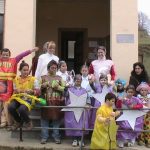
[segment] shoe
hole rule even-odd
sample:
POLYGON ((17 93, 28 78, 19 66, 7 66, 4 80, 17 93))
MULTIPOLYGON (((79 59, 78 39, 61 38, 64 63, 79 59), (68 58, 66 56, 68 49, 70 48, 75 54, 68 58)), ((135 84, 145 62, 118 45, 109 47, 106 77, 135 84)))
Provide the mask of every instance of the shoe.
POLYGON ((118 146, 119 148, 123 148, 124 146, 124 142, 120 141, 118 141, 118 146))
POLYGON ((41 139, 41 144, 46 144, 47 143, 47 139, 41 139))
POLYGON ((128 142, 127 145, 129 147, 133 147, 134 145, 134 143, 132 142, 128 142))
POLYGON ((4 122, 0 124, 0 128, 3 128, 7 126, 7 124, 8 123, 4 122))
POLYGON ((28 121, 30 122, 25 123, 25 127, 27 130, 31 130, 33 127, 32 121, 28 121))
POLYGON ((17 130, 17 129, 22 127, 22 124, 18 122, 17 122, 9 129, 13 131, 17 130))
POLYGON ((74 147, 78 146, 78 142, 75 138, 75 140, 73 140, 72 145, 74 147))
MULTIPOLYGON (((86 146, 85 145, 83 141, 82 143, 82 147, 86 146)), ((79 146, 81 146, 81 141, 79 141, 79 146)))
POLYGON ((61 144, 61 142, 60 138, 54 138, 54 142, 57 144, 61 144))
POLYGON ((138 141, 137 145, 138 144, 140 146, 144 146, 146 144, 142 141, 138 141))
POLYGON ((150 144, 148 144, 144 145, 148 148, 150 148, 150 144))

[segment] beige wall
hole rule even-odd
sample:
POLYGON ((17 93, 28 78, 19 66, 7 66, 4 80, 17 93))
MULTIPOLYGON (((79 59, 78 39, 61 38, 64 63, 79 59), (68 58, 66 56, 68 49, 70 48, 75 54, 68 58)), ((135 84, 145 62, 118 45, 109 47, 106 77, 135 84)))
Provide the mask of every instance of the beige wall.
POLYGON ((88 37, 104 37, 109 35, 110 33, 110 14, 109 9, 110 11, 109 4, 109 0, 77 0, 69 2, 68 0, 61 0, 63 1, 57 0, 38 0, 37 13, 37 41, 38 45, 42 45, 45 41, 52 40, 56 41, 57 44, 58 40, 58 29, 61 28, 87 28, 88 30, 88 37))
POLYGON ((132 69, 132 64, 138 61, 138 19, 137 4, 137 0, 111 0, 111 24, 110 29, 111 27, 111 48, 112 58, 116 65, 118 77, 121 77, 127 80, 128 80, 130 73, 132 69), (133 34, 134 36, 134 43, 117 43, 116 38, 117 34, 133 34))
MULTIPOLYGON (((4 25, 4 47, 6 47, 10 49, 12 53, 12 57, 16 56, 16 55, 25 50, 31 49, 31 48, 35 46, 35 29, 36 22, 35 24, 36 19, 35 14, 36 16, 36 0, 6 0, 5 7, 5 20, 4 25)), ((33 56, 33 54, 26 58, 27 62, 30 62, 31 65, 31 59, 33 56)))

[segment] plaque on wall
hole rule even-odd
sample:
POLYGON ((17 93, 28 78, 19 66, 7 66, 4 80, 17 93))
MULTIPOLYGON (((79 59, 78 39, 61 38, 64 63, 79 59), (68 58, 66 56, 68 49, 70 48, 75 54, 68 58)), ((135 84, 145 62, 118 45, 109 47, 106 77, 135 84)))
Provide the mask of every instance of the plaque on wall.
POLYGON ((134 43, 134 34, 117 34, 116 37, 117 43, 134 43))

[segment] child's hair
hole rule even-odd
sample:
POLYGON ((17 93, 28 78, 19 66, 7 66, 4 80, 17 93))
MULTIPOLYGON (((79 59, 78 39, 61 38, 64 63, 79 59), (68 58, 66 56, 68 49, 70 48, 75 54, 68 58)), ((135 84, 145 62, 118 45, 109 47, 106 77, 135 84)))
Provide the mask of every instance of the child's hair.
POLYGON ((82 70, 82 68, 87 68, 88 70, 88 66, 84 64, 85 65, 82 65, 80 70, 82 70))
POLYGON ((105 97, 105 103, 107 99, 108 100, 110 101, 111 99, 115 99, 116 102, 117 98, 116 95, 110 92, 111 93, 107 93, 105 97))
POLYGON ((101 73, 99 79, 99 80, 104 79, 108 80, 108 78, 106 74, 101 73))
POLYGON ((129 89, 133 89, 131 90, 135 91, 135 89, 134 85, 128 85, 126 88, 126 93, 129 89))
POLYGON ((49 43, 48 41, 48 45, 47 48, 52 47, 54 47, 52 46, 56 47, 56 43, 54 41, 50 41, 49 43))
POLYGON ((11 52, 10 51, 8 48, 4 48, 0 51, 1 55, 3 52, 9 52, 9 56, 11 56, 11 52))
POLYGON ((60 69, 63 64, 66 64, 66 62, 62 60, 63 61, 59 61, 58 68, 60 69))
POLYGON ((21 71, 24 66, 27 66, 29 69, 29 65, 23 60, 20 65, 19 67, 19 71, 21 71))
POLYGON ((58 69, 58 64, 55 60, 51 60, 48 64, 47 66, 47 70, 49 70, 49 69, 52 65, 56 65, 58 69))
POLYGON ((74 82, 75 81, 79 78, 83 79, 81 78, 83 77, 79 74, 76 74, 74 78, 74 82))

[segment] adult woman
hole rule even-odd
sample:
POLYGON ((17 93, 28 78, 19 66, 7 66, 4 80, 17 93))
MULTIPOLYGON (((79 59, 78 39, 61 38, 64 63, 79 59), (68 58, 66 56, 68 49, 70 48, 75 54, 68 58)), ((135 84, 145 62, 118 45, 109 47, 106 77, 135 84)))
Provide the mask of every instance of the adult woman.
POLYGON ((114 68, 114 64, 112 60, 110 60, 106 59, 106 48, 103 46, 98 46, 97 51, 97 53, 98 59, 91 62, 89 69, 89 74, 94 74, 97 81, 98 81, 101 73, 108 75, 111 75, 111 79, 109 80, 114 81, 115 79, 116 73, 114 68))
POLYGON ((133 64, 133 70, 132 70, 129 82, 129 84, 134 85, 134 86, 136 89, 138 85, 142 82, 150 83, 149 82, 148 75, 146 70, 145 69, 144 65, 140 62, 137 62, 133 64))
POLYGON ((29 129, 33 128, 32 127, 32 124, 30 119, 28 115, 28 113, 34 105, 35 104, 35 100, 32 99, 32 95, 34 97, 33 95, 37 95, 37 97, 40 93, 40 87, 38 81, 33 76, 29 76, 29 65, 23 61, 20 65, 19 71, 21 72, 21 75, 16 77, 14 81, 14 96, 13 94, 10 100, 10 103, 8 107, 8 110, 9 112, 12 116, 16 122, 15 127, 14 125, 12 129, 14 130, 20 127, 25 123, 25 126, 29 129))
MULTIPOLYGON (((56 72, 58 68, 58 65, 56 61, 52 60, 48 63, 47 68, 48 72, 47 75, 41 76, 42 81, 41 82, 41 87, 42 95, 47 101, 48 106, 58 106, 63 105, 63 94, 62 96, 65 87, 65 83, 64 82, 60 76, 56 75, 56 72)), ((41 122, 42 129, 41 132, 41 144, 46 144, 47 141, 49 137, 49 133, 48 129, 50 120, 52 121, 52 124, 53 128, 59 128, 60 126, 62 115, 60 108, 44 108, 43 107, 41 117, 42 115, 41 122)), ((61 137, 58 129, 54 129, 52 135, 53 138, 56 144, 60 144, 61 142, 60 137, 61 137)))

